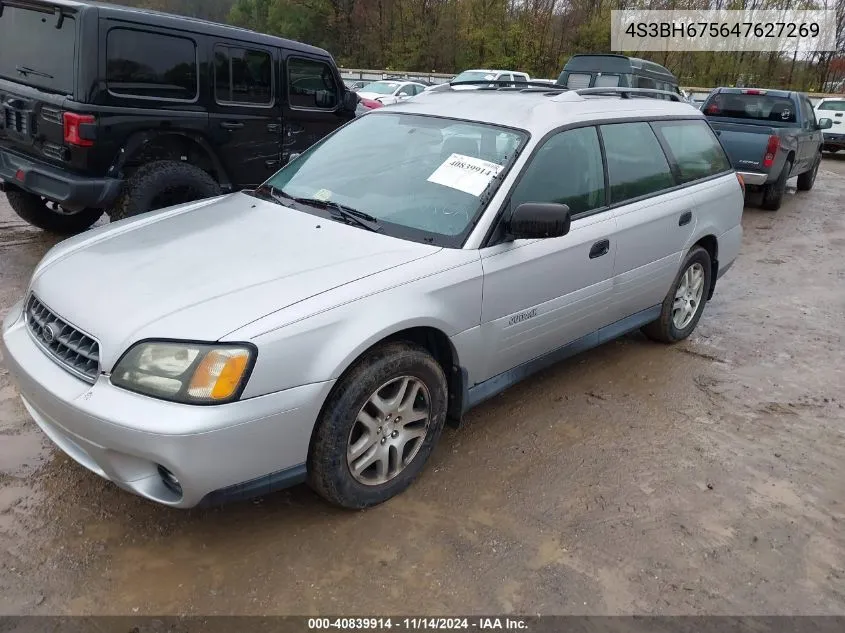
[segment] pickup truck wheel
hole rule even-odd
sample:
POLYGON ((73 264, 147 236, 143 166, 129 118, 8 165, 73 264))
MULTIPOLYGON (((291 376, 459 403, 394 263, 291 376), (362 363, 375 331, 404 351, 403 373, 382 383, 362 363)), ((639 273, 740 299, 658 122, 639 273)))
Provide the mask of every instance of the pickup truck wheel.
POLYGON ((443 369, 427 351, 411 343, 395 342, 378 347, 358 361, 337 384, 324 406, 313 437, 307 465, 309 486, 329 502, 345 508, 359 509, 379 504, 404 491, 423 469, 443 429, 447 408, 447 383, 443 369))
POLYGON ((74 235, 86 230, 94 224, 103 214, 102 209, 87 209, 74 213, 67 212, 59 205, 40 196, 25 191, 12 189, 6 192, 8 202, 17 215, 30 224, 46 231, 60 235, 74 235))
POLYGON ((786 161, 780 174, 775 182, 768 184, 763 187, 763 191, 762 208, 766 210, 777 211, 781 206, 786 189, 786 183, 793 164, 789 161, 786 161))
POLYGON ((675 343, 688 337, 696 327, 705 307, 711 282, 711 259, 708 251, 697 245, 688 253, 678 274, 663 302, 660 317, 642 328, 643 333, 652 340, 665 343, 675 343))
POLYGON ((811 190, 814 184, 821 160, 821 154, 819 154, 812 168, 808 171, 799 175, 797 179, 797 189, 801 191, 807 191, 811 190))
POLYGON ((112 221, 120 220, 158 209, 220 195, 221 191, 219 184, 206 172, 199 168, 186 163, 165 160, 153 162, 142 166, 130 176, 124 185, 122 194, 108 212, 112 221))

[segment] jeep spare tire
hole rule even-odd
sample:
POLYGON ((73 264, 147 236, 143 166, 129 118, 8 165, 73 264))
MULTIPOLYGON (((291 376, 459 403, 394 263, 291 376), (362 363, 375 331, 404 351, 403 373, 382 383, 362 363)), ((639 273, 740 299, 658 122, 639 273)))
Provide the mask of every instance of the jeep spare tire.
POLYGON ((112 209, 108 213, 113 222, 158 209, 221 195, 221 189, 218 183, 206 172, 199 168, 189 164, 176 161, 157 161, 142 166, 127 179, 122 192, 112 209))
POLYGON ((47 200, 39 195, 17 189, 10 189, 6 193, 9 204, 16 214, 28 223, 41 229, 59 235, 73 235, 84 231, 93 225, 102 215, 103 211, 99 209, 84 209, 75 213, 66 210, 58 204, 47 200))

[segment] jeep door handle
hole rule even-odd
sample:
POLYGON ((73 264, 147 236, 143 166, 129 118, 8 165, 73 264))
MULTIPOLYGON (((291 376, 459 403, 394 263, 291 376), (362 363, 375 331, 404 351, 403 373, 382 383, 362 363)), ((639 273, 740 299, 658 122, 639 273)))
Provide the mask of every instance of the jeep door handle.
POLYGON ((232 130, 241 129, 244 127, 244 123, 240 122, 221 122, 220 127, 227 130, 232 130))
POLYGON ((605 255, 609 252, 610 248, 610 244, 609 240, 605 239, 599 241, 592 245, 589 254, 589 259, 594 259, 605 255))
POLYGON ((682 213, 679 219, 678 224, 680 226, 684 226, 690 223, 692 219, 692 211, 687 211, 682 213))

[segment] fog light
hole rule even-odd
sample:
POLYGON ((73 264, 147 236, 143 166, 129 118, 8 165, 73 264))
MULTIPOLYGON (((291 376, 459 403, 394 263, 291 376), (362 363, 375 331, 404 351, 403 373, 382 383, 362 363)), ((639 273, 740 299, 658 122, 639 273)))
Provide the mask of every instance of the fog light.
POLYGON ((183 493, 181 485, 173 473, 163 466, 158 464, 158 472, 165 486, 173 493, 181 497, 183 493))

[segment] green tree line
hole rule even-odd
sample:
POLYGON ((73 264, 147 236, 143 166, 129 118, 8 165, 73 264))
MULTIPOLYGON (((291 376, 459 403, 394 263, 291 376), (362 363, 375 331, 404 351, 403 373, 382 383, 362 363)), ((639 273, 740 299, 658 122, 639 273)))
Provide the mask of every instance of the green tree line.
POLYGON ((471 67, 505 68, 529 72, 533 76, 555 78, 573 53, 610 52, 611 11, 615 9, 834 9, 837 13, 839 42, 837 52, 818 51, 802 54, 759 52, 694 52, 642 53, 644 57, 665 65, 687 86, 754 85, 816 91, 845 77, 845 1, 841 0, 130 0, 126 3, 222 21, 268 33, 306 42, 328 49, 342 67, 384 69, 400 71, 455 73, 471 67))

